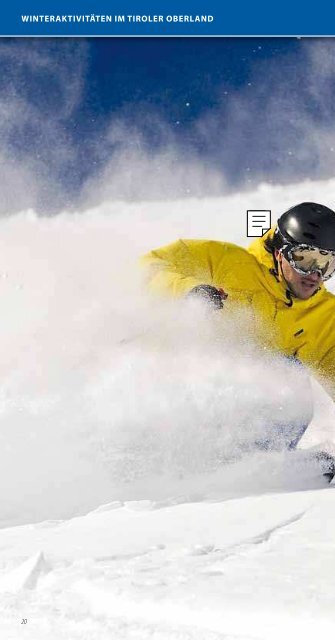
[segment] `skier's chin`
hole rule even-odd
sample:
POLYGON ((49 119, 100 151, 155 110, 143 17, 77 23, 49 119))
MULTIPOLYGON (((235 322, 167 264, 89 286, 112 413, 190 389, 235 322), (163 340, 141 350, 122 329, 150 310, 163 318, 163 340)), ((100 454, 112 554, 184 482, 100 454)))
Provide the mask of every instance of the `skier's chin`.
POLYGON ((320 284, 316 283, 312 283, 307 281, 302 281, 292 287, 290 287, 293 294, 298 298, 304 300, 309 299, 317 290, 320 284))

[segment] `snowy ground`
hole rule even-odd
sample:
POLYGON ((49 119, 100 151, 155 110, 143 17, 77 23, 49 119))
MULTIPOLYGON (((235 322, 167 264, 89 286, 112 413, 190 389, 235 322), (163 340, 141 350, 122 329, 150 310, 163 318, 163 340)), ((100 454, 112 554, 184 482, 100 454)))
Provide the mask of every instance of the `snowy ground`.
MULTIPOLYGON (((188 640, 313 638, 331 634, 335 626, 334 599, 334 484, 326 486, 317 469, 306 463, 304 452, 253 454, 239 460, 240 447, 248 445, 281 411, 284 420, 295 422, 304 411, 310 388, 291 365, 277 361, 248 342, 247 318, 210 320, 199 310, 192 315, 188 308, 144 300, 134 265, 137 254, 180 236, 223 238, 246 245, 245 230, 246 209, 268 209, 275 200, 278 211, 300 200, 321 200, 332 207, 333 181, 280 187, 261 186, 256 192, 212 200, 188 200, 169 203, 113 203, 77 216, 63 214, 54 219, 38 219, 29 212, 0 222, 1 289, 0 496, 0 630, 2 639, 57 640, 188 640), (222 464, 224 456, 237 461, 222 464)), ((335 444, 335 413, 332 403, 314 382, 315 416, 302 445, 304 449, 324 441, 335 444)))
POLYGON ((256 639, 331 636, 335 625, 334 600, 334 493, 332 487, 327 489, 269 494, 239 498, 221 502, 196 502, 171 505, 158 505, 150 501, 108 504, 85 516, 63 522, 47 521, 40 524, 3 530, 0 537, 2 573, 0 584, 2 637, 7 639, 24 637, 36 640, 44 638, 98 639, 117 638, 209 639, 226 638, 256 639), (28 620, 23 630, 22 619, 28 620))

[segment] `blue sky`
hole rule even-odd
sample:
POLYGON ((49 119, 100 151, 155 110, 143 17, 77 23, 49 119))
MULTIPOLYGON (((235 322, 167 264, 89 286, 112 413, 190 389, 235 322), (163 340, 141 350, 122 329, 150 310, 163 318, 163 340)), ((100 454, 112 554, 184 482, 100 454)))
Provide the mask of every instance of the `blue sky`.
MULTIPOLYGON (((112 39, 92 39, 88 41, 88 59, 85 98, 79 109, 80 125, 91 130, 90 122, 94 121, 96 129, 110 118, 120 117, 137 126, 143 133, 143 143, 152 149, 165 144, 173 138, 174 145, 186 149, 194 148, 195 152, 206 153, 208 161, 217 161, 217 154, 195 130, 195 124, 202 116, 219 110, 222 118, 227 118, 232 96, 238 94, 247 88, 252 97, 253 90, 249 85, 259 65, 271 62, 275 67, 285 65, 285 58, 298 52, 300 43, 298 39, 212 38, 118 38, 112 39)), ((231 180, 239 181, 242 167, 235 166, 230 173, 227 161, 221 159, 220 163, 223 169, 231 174, 231 180)))
POLYGON ((204 110, 215 105, 223 88, 229 89, 241 87, 247 82, 252 68, 257 61, 278 57, 282 53, 293 52, 299 48, 299 41, 295 39, 278 38, 143 38, 90 39, 90 58, 88 91, 97 109, 107 112, 137 102, 156 105, 172 123, 174 118, 182 118, 187 121, 194 119, 204 110), (192 109, 185 110, 185 104, 190 100, 192 104, 192 109))
POLYGON ((157 154, 173 153, 180 164, 200 163, 222 175, 225 188, 244 188, 262 181, 280 182, 332 176, 335 169, 334 93, 335 89, 335 39, 259 38, 154 38, 26 39, 0 39, 0 149, 7 163, 36 180, 36 191, 43 206, 73 203, 84 185, 127 153, 157 160, 157 154))

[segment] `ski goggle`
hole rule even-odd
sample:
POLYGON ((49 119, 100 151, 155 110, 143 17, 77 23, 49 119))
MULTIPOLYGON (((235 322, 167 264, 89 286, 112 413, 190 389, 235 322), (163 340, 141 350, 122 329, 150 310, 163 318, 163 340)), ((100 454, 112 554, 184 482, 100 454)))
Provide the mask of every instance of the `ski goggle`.
POLYGON ((335 268, 335 252, 321 249, 307 245, 293 245, 287 244, 281 250, 282 254, 298 274, 303 275, 309 275, 313 273, 319 273, 323 281, 327 280, 334 274, 335 268))

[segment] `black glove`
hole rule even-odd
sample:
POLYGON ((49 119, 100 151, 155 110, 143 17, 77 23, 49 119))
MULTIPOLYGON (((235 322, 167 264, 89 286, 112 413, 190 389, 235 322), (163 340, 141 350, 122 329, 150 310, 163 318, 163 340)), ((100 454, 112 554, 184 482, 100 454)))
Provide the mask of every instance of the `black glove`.
POLYGON ((203 285, 198 285, 191 289, 187 295, 187 297, 195 297, 204 300, 211 307, 216 310, 222 309, 223 307, 224 300, 226 300, 228 296, 223 289, 219 289, 211 285, 201 284, 203 285))

